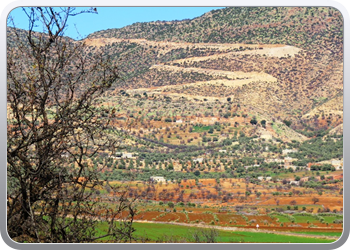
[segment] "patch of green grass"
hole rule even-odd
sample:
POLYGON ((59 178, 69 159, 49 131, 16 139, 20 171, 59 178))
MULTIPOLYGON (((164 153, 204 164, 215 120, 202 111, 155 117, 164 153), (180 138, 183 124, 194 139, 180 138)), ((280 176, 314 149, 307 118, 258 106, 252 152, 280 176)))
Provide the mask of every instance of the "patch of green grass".
POLYGON ((339 238, 342 234, 342 232, 304 232, 300 231, 302 232, 294 232, 297 233, 310 235, 314 235, 329 236, 339 236, 339 238))
MULTIPOLYGON (((313 238, 294 236, 283 235, 263 232, 256 232, 234 231, 234 232, 218 230, 217 242, 226 243, 296 243, 330 243, 336 241, 334 240, 313 238)), ((194 231, 199 228, 176 225, 153 223, 133 223, 133 227, 135 228, 134 236, 139 239, 142 238, 146 240, 146 242, 155 242, 160 240, 158 239, 173 239, 182 240, 184 239, 188 242, 190 242, 191 236, 194 231)), ((98 230, 101 234, 107 230, 107 224, 100 222, 98 230)), ((338 233, 329 232, 327 235, 332 236, 338 236, 338 233)), ((319 235, 316 232, 315 235, 319 235)))
POLYGON ((293 215, 296 220, 296 223, 307 223, 309 221, 311 223, 317 222, 317 219, 313 216, 301 216, 296 214, 294 215, 293 215))
POLYGON ((186 236, 189 228, 184 226, 170 225, 165 224, 149 223, 133 223, 133 225, 136 230, 134 234, 137 237, 144 237, 149 239, 155 241, 159 238, 165 235, 170 237, 170 236, 178 238, 181 238, 186 236))
POLYGON ((339 217, 335 216, 322 216, 323 219, 324 217, 324 222, 327 223, 333 223, 335 219, 336 220, 339 220, 339 217))
POLYGON ((276 215, 272 216, 278 219, 278 222, 282 223, 289 222, 291 221, 286 217, 278 215, 276 215))
POLYGON ((261 232, 262 233, 256 232, 222 232, 228 234, 227 236, 223 236, 220 232, 220 242, 234 242, 257 243, 330 243, 336 241, 334 240, 322 239, 314 238, 310 238, 295 236, 282 235, 278 234, 261 232))
POLYGON ((272 126, 273 130, 279 135, 283 132, 282 131, 279 127, 281 125, 274 123, 272 126))
POLYGON ((214 128, 211 126, 193 126, 193 128, 192 132, 196 132, 199 133, 204 132, 210 130, 210 128, 214 128))

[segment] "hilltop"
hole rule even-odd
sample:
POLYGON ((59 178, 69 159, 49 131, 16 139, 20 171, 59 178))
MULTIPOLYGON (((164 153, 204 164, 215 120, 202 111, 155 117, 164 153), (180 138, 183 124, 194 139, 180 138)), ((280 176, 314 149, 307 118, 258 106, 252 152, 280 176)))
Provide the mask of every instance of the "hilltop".
MULTIPOLYGON (((241 131, 257 131, 248 121, 257 117, 265 117, 266 124, 271 127, 271 133, 275 136, 291 140, 306 140, 305 135, 310 136, 310 132, 329 130, 342 124, 343 64, 343 27, 341 13, 332 8, 264 7, 232 7, 209 12, 199 17, 189 20, 162 22, 137 23, 118 29, 111 29, 95 32, 82 41, 76 41, 66 38, 70 45, 83 42, 86 44, 85 54, 87 61, 94 58, 97 54, 112 58, 118 65, 122 79, 111 91, 105 94, 102 103, 115 106, 116 97, 121 94, 133 99, 132 103, 140 103, 144 97, 152 102, 151 106, 157 107, 157 118, 164 122, 168 116, 185 120, 199 115, 198 111, 202 110, 202 115, 219 119, 228 119, 243 115, 247 117, 243 127, 237 125, 241 131), (171 102, 183 110, 167 110, 159 100, 171 102), (276 121, 284 125, 288 122, 287 130, 295 130, 292 134, 276 128, 276 121), (200 107, 193 110, 186 111, 185 106, 200 107), (192 103, 186 106, 183 102, 192 103)), ((125 110, 128 116, 136 117, 141 110, 128 106, 125 110)), ((11 29, 9 29, 8 45, 16 47, 11 41, 11 29)))
MULTIPOLYGON (((246 7, 242 8, 228 8, 212 11, 192 20, 165 22, 138 23, 119 29, 110 29, 91 34, 85 41, 90 46, 90 50, 95 49, 113 56, 115 50, 127 46, 122 53, 116 53, 118 57, 127 57, 124 86, 117 89, 135 89, 152 94, 156 93, 171 96, 180 96, 192 99, 220 99, 231 98, 233 103, 246 105, 258 108, 279 120, 292 120, 294 129, 306 129, 300 121, 323 100, 330 100, 343 93, 342 35, 343 29, 341 13, 332 8, 307 8, 277 7, 265 8, 246 7)), ((342 124, 342 116, 332 120, 332 127, 342 124)), ((122 62, 121 69, 125 69, 122 62)), ((318 125, 314 129, 321 129, 318 125)), ((332 109, 325 112, 331 113, 332 109)))

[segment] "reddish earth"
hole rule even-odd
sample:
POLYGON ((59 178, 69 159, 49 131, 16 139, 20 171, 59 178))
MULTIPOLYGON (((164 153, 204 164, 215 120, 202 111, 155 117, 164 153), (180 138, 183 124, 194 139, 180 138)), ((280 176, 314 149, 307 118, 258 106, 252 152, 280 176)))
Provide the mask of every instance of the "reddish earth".
MULTIPOLYGON (((308 209, 312 208, 316 209, 325 208, 332 210, 342 211, 343 207, 343 195, 339 195, 339 191, 326 191, 320 196, 316 190, 295 186, 287 190, 283 189, 278 189, 281 185, 267 182, 255 185, 250 183, 248 184, 242 179, 220 179, 218 184, 215 179, 200 179, 197 186, 195 180, 182 180, 180 184, 174 183, 167 183, 151 184, 149 193, 151 196, 147 199, 166 202, 171 201, 174 203, 182 202, 186 204, 189 202, 203 205, 201 209, 196 206, 196 211, 207 212, 209 207, 217 207, 213 210, 217 212, 219 208, 229 206, 231 211, 236 206, 255 206, 261 214, 267 208, 271 209, 281 206, 296 206, 300 209, 304 206, 308 209), (246 190, 250 190, 250 195, 246 196, 246 190), (314 196, 319 200, 315 203, 313 200, 314 196), (256 192, 261 192, 260 198, 256 194, 256 192), (278 191, 279 195, 273 195, 278 191), (298 191, 303 195, 297 195, 298 191), (270 187, 268 185, 275 185, 270 187)), ((132 186, 133 194, 140 194, 148 188, 147 184, 138 183, 138 186, 132 186)), ((338 185, 338 189, 343 183, 329 184, 329 186, 338 185)), ((112 192, 110 195, 113 196, 112 192)))
POLYGON ((315 189, 307 189, 300 187, 293 187, 287 190, 277 190, 280 184, 269 183, 267 182, 256 185, 251 183, 247 184, 243 179, 220 179, 219 183, 214 179, 200 179, 197 186, 195 180, 182 180, 180 184, 176 183, 170 183, 154 184, 149 186, 145 183, 138 182, 138 186, 132 185, 132 193, 140 193, 148 188, 151 190, 152 198, 148 198, 153 203, 146 203, 142 206, 138 207, 138 212, 134 219, 144 221, 165 223, 179 223, 222 226, 227 227, 232 227, 255 228, 256 224, 259 224, 261 229, 295 231, 323 231, 328 232, 333 230, 338 232, 342 232, 342 224, 328 223, 321 224, 318 220, 312 220, 310 224, 297 222, 293 223, 289 221, 283 220, 283 227, 277 219, 266 214, 267 213, 277 209, 286 209, 286 206, 290 206, 294 210, 294 206, 298 206, 298 212, 301 212, 304 206, 307 212, 317 213, 320 210, 327 209, 341 211, 343 210, 343 196, 329 189, 320 196, 315 189), (234 197, 227 202, 223 202, 223 197, 229 193, 234 197), (170 201, 174 203, 176 207, 171 207, 165 203, 170 201), (255 192, 262 192, 261 196, 258 198, 255 192), (315 205, 313 199, 314 197, 319 198, 315 205), (246 196, 246 190, 250 190, 251 194, 246 196), (277 191, 280 192, 278 196, 272 194, 277 191), (243 214, 239 214, 237 211, 242 209, 243 214), (296 191, 302 192, 302 195, 297 195, 296 191), (159 205, 160 200, 165 204, 159 205), (184 206, 179 205, 181 201, 184 206), (193 202, 197 205, 192 206, 193 202), (256 215, 251 214, 258 212, 256 215))
POLYGON ((175 223, 202 224, 222 226, 227 226, 249 228, 256 228, 256 224, 259 224, 259 228, 280 231, 302 231, 331 232, 342 232, 342 224, 332 224, 328 225, 318 222, 313 222, 311 228, 309 223, 298 223, 284 222, 282 227, 276 220, 266 215, 247 215, 248 220, 246 221, 242 216, 237 214, 217 213, 213 214, 209 213, 188 213, 188 215, 182 212, 172 212, 168 213, 154 211, 150 212, 142 212, 135 216, 135 220, 139 220, 159 222, 175 223), (215 221, 216 217, 219 221, 215 221))

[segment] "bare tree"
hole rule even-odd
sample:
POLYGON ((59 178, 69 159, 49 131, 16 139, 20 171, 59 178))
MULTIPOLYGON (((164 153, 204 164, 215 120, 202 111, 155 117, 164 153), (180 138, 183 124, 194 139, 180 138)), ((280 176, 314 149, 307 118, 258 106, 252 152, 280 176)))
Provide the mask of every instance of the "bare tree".
POLYGON ((312 200, 315 205, 317 202, 319 202, 319 199, 317 197, 313 197, 312 200))
MULTIPOLYGON (((118 188, 117 206, 103 206, 91 199, 95 189, 102 185, 97 170, 89 164, 88 159, 97 154, 101 149, 113 152, 120 144, 124 137, 122 132, 109 126, 114 116, 114 109, 98 107, 98 98, 114 84, 119 77, 116 66, 110 59, 99 54, 89 57, 85 56, 85 42, 75 41, 64 36, 68 18, 80 14, 74 8, 23 8, 29 19, 29 32, 13 28, 8 28, 7 65, 7 106, 8 110, 7 145, 7 176, 8 182, 7 221, 8 235, 16 241, 45 242, 92 242, 105 236, 111 236, 114 242, 131 241, 133 231, 132 224, 134 212, 133 201, 127 198, 125 188, 118 188), (96 226, 100 219, 104 219, 110 224, 105 235, 97 235, 96 226), (32 31, 38 24, 43 26, 44 32, 40 33, 32 31), (100 112, 108 113, 108 117, 101 117, 100 112)), ((92 9, 84 12, 93 12, 97 11, 92 9)))
POLYGON ((297 201, 296 200, 292 200, 291 202, 290 200, 290 205, 296 205, 297 203, 297 201))

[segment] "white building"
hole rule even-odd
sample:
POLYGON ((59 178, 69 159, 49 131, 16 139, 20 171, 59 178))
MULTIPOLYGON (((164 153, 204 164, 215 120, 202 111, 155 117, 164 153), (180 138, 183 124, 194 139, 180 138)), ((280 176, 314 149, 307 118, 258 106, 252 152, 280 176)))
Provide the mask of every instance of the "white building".
POLYGON ((127 158, 133 158, 133 153, 118 152, 116 152, 115 155, 115 157, 113 155, 112 158, 124 158, 124 159, 127 158))
POLYGON ((159 183, 160 182, 166 182, 165 178, 161 176, 152 176, 151 175, 150 180, 155 181, 159 183))
POLYGON ((282 154, 285 155, 289 154, 290 153, 295 153, 299 151, 296 149, 284 149, 283 151, 282 149, 282 154))
POLYGON ((335 167, 336 170, 339 170, 343 168, 343 161, 339 160, 332 160, 331 163, 332 166, 335 167))
POLYGON ((270 163, 274 162, 278 163, 282 163, 285 161, 282 159, 266 159, 266 161, 265 159, 266 163, 270 163))
POLYGON ((193 162, 198 163, 202 163, 203 162, 203 158, 197 158, 193 160, 193 162))
POLYGON ((258 167, 261 165, 256 164, 255 165, 245 166, 243 167, 246 169, 254 167, 258 167))
POLYGON ((122 158, 132 158, 133 156, 133 154, 131 153, 123 153, 122 156, 122 158))
POLYGON ((268 181, 269 181, 273 178, 271 177, 266 177, 260 176, 257 178, 261 181, 265 180, 268 181))

